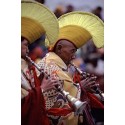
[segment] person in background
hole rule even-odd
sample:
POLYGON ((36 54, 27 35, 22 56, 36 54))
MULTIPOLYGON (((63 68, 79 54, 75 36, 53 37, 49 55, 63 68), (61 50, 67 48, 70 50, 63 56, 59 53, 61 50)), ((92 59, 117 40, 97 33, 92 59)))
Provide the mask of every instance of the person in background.
POLYGON ((54 12, 54 13, 58 19, 61 15, 65 14, 64 13, 64 10, 63 6, 59 5, 60 6, 57 6, 54 12))
POLYGON ((74 9, 73 5, 68 5, 66 8, 65 14, 66 13, 68 13, 74 11, 74 9))
POLYGON ((91 12, 100 18, 102 21, 103 19, 101 14, 102 10, 102 7, 99 6, 97 7, 91 12))
POLYGON ((34 0, 42 4, 45 4, 45 0, 34 0))

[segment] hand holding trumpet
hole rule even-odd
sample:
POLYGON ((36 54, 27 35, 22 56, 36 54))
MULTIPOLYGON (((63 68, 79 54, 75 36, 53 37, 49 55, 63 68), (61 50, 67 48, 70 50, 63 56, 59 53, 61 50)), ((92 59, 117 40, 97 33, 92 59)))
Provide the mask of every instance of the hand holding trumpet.
POLYGON ((94 77, 88 77, 86 78, 81 81, 80 82, 81 87, 84 88, 84 89, 89 91, 89 89, 90 91, 92 87, 95 86, 96 81, 95 83, 96 78, 94 77))
POLYGON ((47 79, 44 75, 44 77, 41 83, 41 88, 45 91, 52 88, 56 88, 54 87, 60 85, 60 81, 53 78, 51 78, 47 79))

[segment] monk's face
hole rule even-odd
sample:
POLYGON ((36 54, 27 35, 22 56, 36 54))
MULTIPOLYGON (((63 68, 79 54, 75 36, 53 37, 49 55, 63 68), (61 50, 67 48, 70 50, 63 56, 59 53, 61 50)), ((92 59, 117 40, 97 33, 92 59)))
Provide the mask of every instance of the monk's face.
POLYGON ((25 38, 22 42, 21 40, 21 57, 24 58, 29 50, 28 49, 28 42, 25 38))
POLYGON ((61 47, 62 48, 58 48, 58 50, 59 54, 58 54, 65 63, 67 65, 69 65, 71 61, 75 58, 75 53, 77 50, 77 49, 74 45, 74 44, 66 40, 60 40, 58 46, 60 43, 61 47))

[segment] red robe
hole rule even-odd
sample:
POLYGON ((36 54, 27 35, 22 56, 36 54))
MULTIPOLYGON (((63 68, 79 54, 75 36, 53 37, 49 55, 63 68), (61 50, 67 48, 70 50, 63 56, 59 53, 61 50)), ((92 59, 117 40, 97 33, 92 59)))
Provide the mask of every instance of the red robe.
MULTIPOLYGON (((89 102, 87 106, 84 110, 83 114, 84 116, 83 115, 84 119, 84 125, 95 125, 96 120, 94 122, 93 117, 95 118, 96 117, 92 115, 92 110, 94 109, 95 110, 99 110, 104 111, 104 106, 100 101, 95 95, 91 93, 86 91, 85 89, 81 87, 81 99, 79 100, 83 101, 87 100, 85 101, 89 102)), ((74 82, 78 82, 79 83, 81 79, 80 77, 81 76, 76 73, 74 76, 74 82)), ((96 116, 97 114, 99 112, 96 112, 96 116)), ((97 118, 96 119, 98 119, 98 115, 97 118)))
POLYGON ((36 87, 29 91, 29 94, 21 100, 21 125, 49 125, 49 121, 47 116, 46 113, 44 99, 42 94, 41 89, 40 87, 36 87))
MULTIPOLYGON (((97 97, 93 94, 91 94, 91 93, 86 91, 81 87, 82 88, 81 99, 82 101, 87 100, 89 99, 89 103, 92 108, 99 108, 104 109, 104 106, 97 97)), ((81 80, 80 75, 78 75, 77 72, 74 76, 74 82, 80 82, 81 80)))
MULTIPOLYGON (((33 71, 34 83, 36 87, 35 87, 30 90, 27 91, 30 93, 21 100, 21 125, 50 125, 49 118, 48 120, 47 114, 50 115, 60 116, 64 116, 68 114, 73 111, 71 109, 63 108, 52 108, 48 110, 45 109, 45 102, 41 89, 40 85, 40 81, 36 75, 35 69, 32 65, 29 69, 33 71)), ((31 81, 29 80, 28 80, 29 82, 31 81)))

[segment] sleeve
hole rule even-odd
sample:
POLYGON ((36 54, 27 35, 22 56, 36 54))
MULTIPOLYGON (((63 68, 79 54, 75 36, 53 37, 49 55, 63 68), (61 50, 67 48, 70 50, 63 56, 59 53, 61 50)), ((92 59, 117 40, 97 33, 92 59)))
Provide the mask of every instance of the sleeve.
MULTIPOLYGON (((29 91, 28 92, 25 96, 24 95, 21 101, 21 125, 45 125, 43 124, 49 125, 49 123, 48 119, 46 115, 45 104, 44 99, 42 94, 41 89, 42 88, 38 87, 33 89, 29 91)), ((22 91, 21 89, 21 93, 22 95, 22 91)))
MULTIPOLYGON (((63 80, 64 80, 64 90, 70 93, 70 95, 75 96, 73 97, 77 97, 78 91, 77 87, 73 85, 73 82, 69 74, 68 73, 68 72, 62 70, 61 66, 59 67, 53 60, 49 60, 49 59, 45 61, 45 58, 41 60, 36 62, 39 66, 40 67, 45 70, 43 71, 47 73, 47 74, 51 74, 51 76, 53 76, 58 79, 63 80)), ((37 75, 38 77, 40 76, 40 72, 36 70, 37 71, 37 75)))
POLYGON ((74 85, 72 80, 68 74, 68 73, 61 70, 60 69, 57 73, 58 77, 62 80, 64 80, 64 90, 68 92, 69 92, 70 95, 77 98, 78 92, 78 88, 74 85))

